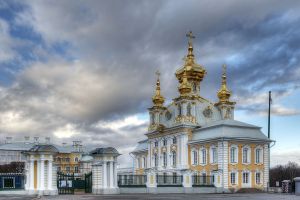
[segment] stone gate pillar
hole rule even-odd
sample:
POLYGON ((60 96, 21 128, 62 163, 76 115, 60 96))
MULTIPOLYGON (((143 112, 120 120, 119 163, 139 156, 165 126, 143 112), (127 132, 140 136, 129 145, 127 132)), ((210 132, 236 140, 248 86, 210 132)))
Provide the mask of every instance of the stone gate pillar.
POLYGON ((44 145, 41 144, 33 146, 30 150, 23 152, 25 154, 27 159, 26 164, 26 181, 25 190, 28 191, 28 194, 51 195, 57 195, 56 174, 56 170, 52 163, 53 161, 53 156, 59 151, 52 145, 44 145), (47 170, 44 169, 47 168, 47 170))
POLYGON ((118 194, 120 193, 117 182, 117 168, 116 170, 117 162, 117 157, 120 155, 116 149, 111 147, 107 147, 109 148, 97 148, 94 150, 90 152, 90 154, 93 158, 92 171, 92 193, 95 194, 118 194))

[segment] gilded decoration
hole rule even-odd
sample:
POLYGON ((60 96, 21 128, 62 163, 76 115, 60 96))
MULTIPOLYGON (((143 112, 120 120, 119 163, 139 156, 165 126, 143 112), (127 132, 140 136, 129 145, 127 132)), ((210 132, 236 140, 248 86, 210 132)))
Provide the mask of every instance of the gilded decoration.
POLYGON ((192 115, 188 116, 180 115, 182 116, 178 116, 175 118, 175 122, 177 123, 181 123, 186 122, 196 123, 196 119, 195 116, 190 116, 192 115))
POLYGON ((161 150, 162 154, 164 152, 167 152, 167 148, 166 147, 162 147, 161 150))
POLYGON ((177 151, 177 145, 173 144, 170 146, 170 151, 177 151))
POLYGON ((153 154, 157 154, 158 153, 158 149, 159 148, 155 147, 153 149, 153 154))
POLYGON ((154 106, 159 107, 163 107, 163 104, 165 100, 163 96, 161 95, 160 86, 160 81, 159 76, 160 78, 160 73, 158 70, 156 73, 157 77, 156 88, 155 94, 152 98, 152 99, 154 106))
POLYGON ((223 67, 222 82, 221 87, 217 94, 218 98, 219 98, 219 102, 215 104, 218 105, 226 104, 229 105, 234 105, 235 103, 236 102, 231 102, 229 99, 231 95, 231 92, 228 90, 227 85, 226 69, 226 65, 223 65, 223 67))

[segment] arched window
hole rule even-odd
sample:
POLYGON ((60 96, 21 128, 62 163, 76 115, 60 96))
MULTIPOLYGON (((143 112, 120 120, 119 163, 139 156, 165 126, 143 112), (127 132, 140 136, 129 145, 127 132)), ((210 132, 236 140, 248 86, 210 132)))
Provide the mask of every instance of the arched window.
POLYGON ((176 151, 172 151, 172 164, 174 168, 176 165, 176 151))
POLYGON ((154 154, 154 162, 156 168, 158 165, 158 158, 157 154, 154 154))
POLYGON ((217 163, 218 162, 217 159, 217 155, 218 157, 217 153, 217 149, 214 145, 212 148, 211 146, 210 152, 211 150, 210 155, 210 162, 213 163, 217 163))
POLYGON ((188 103, 187 108, 187 116, 191 116, 191 105, 192 104, 188 103))
POLYGON ((78 162, 78 157, 75 157, 75 162, 78 162))
POLYGON ((255 148, 255 162, 258 163, 262 163, 262 159, 263 161, 262 156, 263 158, 262 152, 263 152, 261 148, 257 148, 256 150, 255 148))
POLYGON ((155 123, 155 119, 153 118, 155 118, 153 113, 151 113, 150 116, 150 123, 153 124, 155 123))
POLYGON ((230 162, 233 163, 237 163, 237 148, 235 147, 231 147, 230 152, 230 162))
POLYGON ((163 139, 163 146, 167 146, 167 139, 163 139))
POLYGON ((181 116, 182 114, 182 109, 180 104, 178 104, 178 116, 181 116))
POLYGON ((173 137, 173 144, 176 144, 177 142, 177 138, 175 137, 173 137))
POLYGON ((197 165, 198 163, 198 155, 196 150, 193 150, 193 165, 197 165))
POLYGON ((166 167, 167 165, 167 156, 166 152, 163 152, 163 166, 166 167))
POLYGON ((206 150, 204 147, 201 151, 201 164, 206 164, 206 150))
POLYGON ((193 83, 193 92, 196 93, 197 91, 197 87, 196 83, 193 83))
POLYGON ((250 148, 248 147, 244 147, 243 150, 242 159, 243 163, 250 163, 250 148))

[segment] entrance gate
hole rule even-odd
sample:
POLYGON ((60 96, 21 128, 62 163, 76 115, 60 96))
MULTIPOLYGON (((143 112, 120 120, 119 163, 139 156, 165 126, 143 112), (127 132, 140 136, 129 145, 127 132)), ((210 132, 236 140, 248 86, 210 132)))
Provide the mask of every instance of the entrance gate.
POLYGON ((70 174, 65 174, 61 172, 58 172, 57 175, 57 182, 58 194, 74 194, 75 192, 75 190, 84 190, 85 193, 91 193, 92 191, 92 172, 89 173, 84 175, 84 179, 76 178, 75 179, 74 173, 70 174))

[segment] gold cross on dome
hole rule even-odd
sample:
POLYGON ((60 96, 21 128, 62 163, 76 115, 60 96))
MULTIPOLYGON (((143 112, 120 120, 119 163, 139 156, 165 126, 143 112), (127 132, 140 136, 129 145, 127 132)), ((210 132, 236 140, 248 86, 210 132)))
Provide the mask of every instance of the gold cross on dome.
POLYGON ((192 39, 196 38, 195 37, 192 32, 193 31, 189 31, 186 35, 186 37, 190 38, 188 39, 190 44, 192 41, 192 39))
POLYGON ((222 69, 223 67, 223 73, 225 76, 226 72, 226 68, 227 68, 226 64, 223 64, 222 69))
POLYGON ((158 80, 161 74, 158 69, 155 73, 155 75, 156 73, 158 80))

